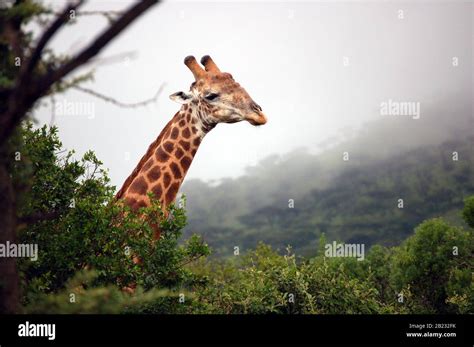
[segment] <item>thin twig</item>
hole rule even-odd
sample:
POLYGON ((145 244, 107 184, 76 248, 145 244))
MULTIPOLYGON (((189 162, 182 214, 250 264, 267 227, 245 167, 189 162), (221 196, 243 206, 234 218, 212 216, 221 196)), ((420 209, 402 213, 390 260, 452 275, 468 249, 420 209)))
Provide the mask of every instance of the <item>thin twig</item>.
POLYGON ((191 257, 186 260, 182 262, 177 266, 182 267, 191 263, 203 257, 203 255, 199 255, 191 257))
POLYGON ((125 29, 129 25, 152 6, 158 3, 160 0, 143 0, 138 2, 129 9, 83 50, 73 58, 58 68, 47 73, 38 79, 34 80, 32 76, 28 71, 32 72, 37 64, 43 49, 55 33, 67 20, 67 14, 72 7, 76 8, 83 2, 80 1, 68 6, 61 17, 58 17, 43 35, 33 53, 20 74, 13 89, 3 90, 0 93, 7 98, 7 109, 0 116, 0 145, 4 143, 27 112, 37 100, 46 94, 50 90, 51 86, 98 54, 105 46, 125 29))
POLYGON ((104 58, 97 57, 90 60, 87 64, 94 64, 94 66, 97 66, 123 62, 125 57, 126 58, 131 59, 135 59, 137 55, 136 51, 132 51, 128 52, 125 52, 114 55, 107 57, 102 57, 104 58))
POLYGON ((122 108, 133 108, 142 107, 152 103, 156 102, 159 97, 164 89, 165 83, 163 83, 153 97, 149 99, 143 101, 132 103, 125 103, 118 100, 109 96, 104 95, 93 90, 79 86, 72 86, 72 88, 76 89, 82 92, 89 94, 93 96, 122 108))
POLYGON ((41 92, 44 93, 54 83, 78 67, 82 65, 102 50, 106 44, 116 37, 119 33, 139 16, 153 5, 157 3, 157 0, 144 0, 139 2, 128 11, 104 32, 93 42, 85 49, 75 57, 55 71, 53 73, 46 76, 39 81, 39 87, 41 92))
POLYGON ((64 10, 60 13, 49 27, 43 34, 40 38, 29 59, 25 63, 20 71, 20 75, 18 81, 20 86, 24 80, 30 76, 33 70, 36 66, 40 58, 44 48, 49 41, 68 19, 70 15, 71 11, 74 11, 81 6, 84 2, 84 0, 79 0, 75 2, 68 4, 64 10))
POLYGON ((117 18, 118 16, 123 15, 123 11, 83 11, 75 13, 78 16, 82 16, 99 15, 104 17, 110 22, 108 23, 113 23, 117 18))

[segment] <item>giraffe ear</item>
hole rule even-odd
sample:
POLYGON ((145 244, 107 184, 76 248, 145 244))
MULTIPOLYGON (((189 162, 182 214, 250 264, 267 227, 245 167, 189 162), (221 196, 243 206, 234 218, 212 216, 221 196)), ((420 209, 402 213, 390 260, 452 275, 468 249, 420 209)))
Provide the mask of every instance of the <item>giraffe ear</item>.
POLYGON ((170 99, 177 102, 181 104, 185 104, 189 103, 192 99, 192 94, 180 91, 170 95, 170 99))

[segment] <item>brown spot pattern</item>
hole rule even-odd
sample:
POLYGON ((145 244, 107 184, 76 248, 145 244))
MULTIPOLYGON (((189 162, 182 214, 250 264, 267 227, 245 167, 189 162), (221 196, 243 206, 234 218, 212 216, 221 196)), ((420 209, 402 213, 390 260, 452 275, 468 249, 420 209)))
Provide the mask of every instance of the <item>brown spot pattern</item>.
POLYGON ((147 174, 147 178, 151 181, 155 181, 159 179, 161 175, 161 171, 159 166, 154 166, 147 174))
POLYGON ((175 127, 173 127, 173 128, 170 135, 171 139, 176 139, 178 137, 179 133, 179 129, 175 127))
POLYGON ((180 140, 179 143, 187 152, 190 148, 190 143, 187 141, 180 140))
POLYGON ((166 194, 166 204, 167 204, 171 203, 174 199, 176 195, 179 188, 179 183, 176 182, 171 185, 166 194))
POLYGON ((142 170, 145 171, 149 170, 153 165, 154 161, 152 160, 148 160, 143 167, 142 170))
POLYGON ((166 189, 169 185, 171 181, 171 175, 167 172, 165 172, 164 175, 163 180, 164 186, 166 189))
POLYGON ((156 151, 156 157, 158 161, 162 162, 166 162, 168 160, 169 156, 160 146, 156 151))
POLYGON ((170 168, 173 174, 173 175, 176 179, 180 179, 182 176, 181 170, 180 169, 178 165, 174 162, 173 161, 170 165, 170 168))
POLYGON ((177 159, 181 159, 181 158, 184 154, 183 150, 181 148, 177 147, 175 153, 175 155, 177 159))
POLYGON ((129 189, 130 192, 140 194, 140 195, 144 195, 146 193, 147 189, 147 184, 144 178, 140 176, 141 177, 138 177, 134 180, 129 189))
POLYGON ((124 201, 126 205, 127 205, 131 207, 135 204, 137 200, 133 198, 127 197, 124 201))
POLYGON ((173 150, 174 146, 175 145, 171 142, 168 141, 164 143, 163 148, 164 148, 166 152, 171 153, 173 150))
POLYGON ((190 131, 189 128, 185 128, 182 133, 183 137, 187 139, 188 138, 189 138, 191 134, 190 135, 190 131))
POLYGON ((155 197, 155 198, 160 199, 162 195, 163 191, 162 190, 161 184, 158 184, 154 186, 151 190, 153 193, 155 197))
POLYGON ((182 167, 185 173, 187 171, 192 161, 192 159, 190 157, 186 156, 182 158, 180 162, 182 167))

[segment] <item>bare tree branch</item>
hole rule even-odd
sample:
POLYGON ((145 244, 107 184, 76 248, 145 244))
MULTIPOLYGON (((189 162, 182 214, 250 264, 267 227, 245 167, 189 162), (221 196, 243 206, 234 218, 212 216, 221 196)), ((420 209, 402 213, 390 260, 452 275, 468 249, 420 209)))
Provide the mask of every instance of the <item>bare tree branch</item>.
MULTIPOLYGON (((37 66, 45 52, 45 48, 55 34, 68 20, 68 15, 82 4, 84 0, 75 0, 74 2, 70 2, 61 15, 56 18, 40 37, 35 47, 22 63, 13 87, 0 87, 0 148, 4 145, 16 127, 38 100, 49 92, 52 86, 61 81, 64 77, 99 53, 103 48, 138 17, 159 1, 157 0, 144 0, 138 2, 130 8, 85 49, 73 58, 57 68, 53 64, 46 67, 47 72, 35 79, 35 73, 39 74, 37 66)), ((0 163, 0 244, 6 241, 15 242, 16 236, 17 216, 15 194, 11 177, 5 163, 0 163)), ((2 281, 0 288, 0 313, 17 313, 19 305, 19 284, 15 258, 10 258, 0 262, 0 277, 2 281)), ((21 22, 10 21, 6 30, 6 37, 15 55, 22 57, 25 49, 22 45, 22 39, 21 22)), ((54 218, 54 214, 24 216, 22 222, 32 222, 54 218)), ((20 4, 21 0, 17 0, 16 5, 20 4)))
POLYGON ((32 80, 31 74, 25 72, 29 71, 32 72, 36 65, 43 49, 54 34, 65 22, 71 6, 78 6, 84 1, 80 0, 67 7, 68 11, 64 11, 65 16, 56 19, 43 35, 31 56, 30 61, 24 62, 27 64, 17 81, 14 88, 10 90, 1 90, 0 94, 8 98, 7 109, 0 116, 0 146, 9 137, 13 130, 25 115, 26 111, 30 109, 38 99, 46 94, 52 85, 99 53, 103 48, 137 18, 152 6, 159 2, 159 0, 141 0, 129 9, 116 21, 112 24, 96 39, 86 48, 73 58, 58 68, 47 73, 36 80, 32 80))
POLYGON ((80 16, 81 15, 105 15, 109 14, 110 15, 114 15, 118 16, 119 15, 123 15, 124 12, 122 11, 81 11, 76 13, 76 15, 80 16))
POLYGON ((91 58, 99 53, 107 43, 117 36, 120 32, 139 16, 150 7, 158 2, 158 0, 144 0, 139 2, 114 23, 92 43, 74 58, 52 73, 45 76, 39 82, 39 91, 41 95, 55 82, 86 62, 91 58))
POLYGON ((40 58, 44 48, 54 35, 63 25, 68 19, 70 15, 71 11, 74 11, 81 6, 84 2, 84 0, 78 0, 73 3, 68 4, 64 10, 60 13, 49 27, 43 34, 40 38, 35 48, 31 54, 30 58, 23 64, 21 69, 18 81, 18 86, 21 86, 24 82, 25 79, 29 78, 32 72, 36 66, 40 58))
POLYGON ((134 60, 135 59, 137 55, 136 51, 130 51, 126 52, 123 52, 112 56, 100 58, 98 57, 91 59, 86 63, 89 64, 94 64, 94 67, 104 65, 123 62, 125 58, 126 59, 134 60))
POLYGON ((113 23, 117 18, 118 16, 123 15, 124 11, 81 11, 76 13, 77 16, 86 16, 97 15, 105 17, 109 22, 109 23, 113 23))
POLYGON ((165 83, 163 83, 153 97, 149 99, 143 101, 132 103, 125 103, 113 98, 109 96, 104 95, 93 90, 79 86, 72 86, 72 88, 76 89, 82 92, 89 94, 93 96, 122 108, 133 108, 142 107, 152 103, 156 102, 159 97, 164 89, 165 83))

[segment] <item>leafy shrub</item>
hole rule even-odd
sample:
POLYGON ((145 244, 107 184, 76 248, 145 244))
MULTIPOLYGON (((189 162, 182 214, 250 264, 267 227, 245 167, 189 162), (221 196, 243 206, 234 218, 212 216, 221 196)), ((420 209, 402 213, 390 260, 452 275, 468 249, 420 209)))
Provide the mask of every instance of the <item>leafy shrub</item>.
POLYGON ((132 296, 113 285, 109 285, 97 287, 95 286, 89 287, 97 279, 97 272, 85 270, 78 273, 65 284, 65 288, 53 294, 46 294, 42 293, 30 294, 30 302, 32 303, 24 308, 25 313, 46 313, 53 314, 96 314, 100 313, 115 314, 121 313, 132 307, 143 305, 149 302, 155 301, 161 298, 170 296, 170 291, 165 289, 160 290, 156 289, 144 292, 142 288, 138 287, 132 296))
POLYGON ((100 293, 115 293, 110 286, 116 286, 117 291, 126 286, 137 286, 146 290, 167 288, 174 289, 188 286, 197 279, 184 265, 210 253, 207 247, 199 237, 194 236, 182 245, 178 244, 182 229, 187 224, 184 209, 171 205, 166 218, 157 200, 152 199, 152 205, 135 212, 123 204, 114 202, 113 192, 115 188, 110 186, 106 171, 101 168, 102 163, 89 151, 79 160, 74 159, 73 152, 64 151, 57 135, 57 129, 44 127, 34 130, 30 122, 22 128, 24 141, 21 151, 22 158, 13 169, 17 184, 27 187, 21 196, 20 218, 24 221, 19 226, 19 238, 21 243, 38 244, 38 261, 20 260, 25 295, 22 302, 31 309, 32 305, 45 308, 38 301, 42 294, 59 294, 51 300, 59 300, 68 283, 81 271, 91 269, 95 275, 88 283, 89 295, 100 293), (162 232, 159 240, 153 241, 153 224, 159 224, 162 232), (139 265, 132 260, 137 257, 142 261, 139 265))
POLYGON ((413 299, 417 309, 417 313, 451 313, 456 311, 448 302, 448 297, 463 293, 465 288, 470 288, 472 280, 471 275, 473 266, 474 242, 472 233, 450 225, 441 219, 431 219, 420 224, 415 230, 415 234, 406 240, 397 250, 393 263, 393 281, 396 288, 400 289, 409 287, 413 293, 413 299))
MULTIPOLYGON (((156 314, 171 313, 264 314, 268 313, 291 314, 460 313, 474 313, 474 286, 472 276, 474 245, 472 231, 452 226, 441 219, 431 219, 420 224, 412 235, 397 247, 372 246, 363 262, 352 258, 328 258, 323 254, 324 236, 320 239, 318 255, 308 259, 296 257, 289 247, 283 255, 263 243, 245 255, 222 259, 204 259, 211 252, 201 238, 195 235, 180 244, 181 232, 186 223, 185 209, 172 205, 165 214, 152 195, 152 205, 135 212, 115 201, 106 171, 101 168, 102 164, 91 151, 77 160, 72 152, 63 151, 55 128, 34 129, 28 122, 21 130, 23 141, 18 144, 23 159, 13 164, 12 171, 16 186, 20 190, 19 203, 20 223, 18 231, 20 242, 39 244, 39 259, 34 262, 24 258, 19 261, 23 282, 23 297, 24 311, 34 313, 109 313, 156 314), (152 225, 159 223, 162 232, 160 239, 154 242, 152 225), (133 294, 125 293, 122 289, 128 286, 136 287, 133 294), (132 260, 137 257, 141 260, 140 265, 132 260), (71 303, 71 294, 75 295, 75 302, 71 303), (401 293, 404 302, 397 301, 401 293)), ((467 198, 462 216, 472 228, 474 198, 467 198)))
POLYGON ((264 244, 260 244, 255 251, 250 252, 239 260, 229 260, 217 265, 213 263, 201 265, 201 269, 207 265, 207 274, 210 278, 209 283, 203 290, 198 293, 199 298, 210 313, 250 313, 254 314, 271 313, 330 314, 377 313, 396 312, 395 308, 380 301, 377 289, 373 287, 370 276, 366 278, 356 278, 345 270, 344 261, 335 269, 331 263, 333 259, 325 259, 322 255, 307 261, 298 262, 295 256, 289 249, 286 255, 280 255, 264 244))
POLYGON ((464 202, 465 204, 462 213, 464 220, 471 228, 474 228, 474 196, 473 196, 466 198, 464 202))

